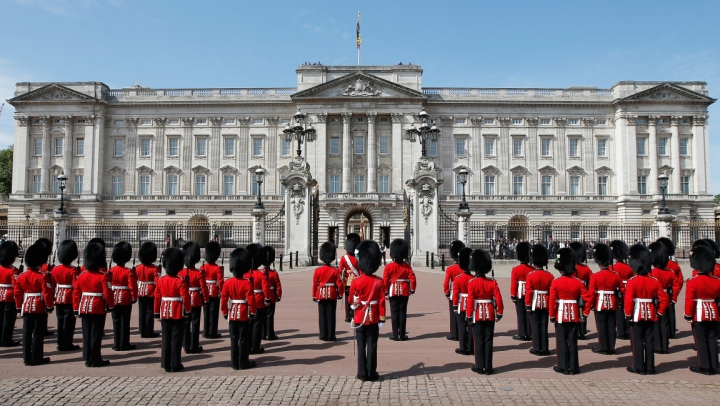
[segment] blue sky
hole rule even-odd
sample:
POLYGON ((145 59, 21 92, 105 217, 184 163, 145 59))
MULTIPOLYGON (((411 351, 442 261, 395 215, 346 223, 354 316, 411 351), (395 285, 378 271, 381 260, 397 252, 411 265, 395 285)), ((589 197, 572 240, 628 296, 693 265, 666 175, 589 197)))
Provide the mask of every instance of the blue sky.
MULTIPOLYGON (((563 87, 586 85, 608 88, 619 80, 706 80, 711 97, 720 98, 720 2, 716 1, 444 1, 241 1, 219 0, 190 1, 72 0, 0 0, 0 100, 12 98, 16 81, 101 81, 114 88, 140 84, 151 87, 282 87, 295 85, 294 69, 305 60, 331 65, 356 64, 355 25, 358 10, 362 12, 362 64, 414 63, 424 67, 424 86, 505 87, 563 87)), ((0 120, 0 148, 11 144, 14 124, 12 107, 6 104, 0 120)), ((714 120, 720 117, 720 102, 710 107, 711 153, 720 151, 714 120)), ((711 192, 720 194, 720 160, 714 159, 711 171, 711 192)))

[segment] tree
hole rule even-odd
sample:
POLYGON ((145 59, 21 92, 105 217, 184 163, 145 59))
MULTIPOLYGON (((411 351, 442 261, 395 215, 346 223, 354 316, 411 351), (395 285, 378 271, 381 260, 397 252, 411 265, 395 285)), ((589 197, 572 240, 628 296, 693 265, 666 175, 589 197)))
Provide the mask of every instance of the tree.
POLYGON ((714 201, 716 205, 720 205, 720 194, 718 194, 714 196, 714 201))
POLYGON ((13 147, 12 145, 0 151, 0 195, 8 195, 11 193, 12 181, 13 152, 13 147))

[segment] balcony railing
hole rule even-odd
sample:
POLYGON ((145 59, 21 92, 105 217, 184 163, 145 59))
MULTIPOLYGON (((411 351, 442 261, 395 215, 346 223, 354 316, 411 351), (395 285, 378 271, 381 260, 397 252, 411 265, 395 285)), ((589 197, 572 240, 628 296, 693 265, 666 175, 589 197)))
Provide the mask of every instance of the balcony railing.
MULTIPOLYGON (((102 200, 105 201, 253 201, 257 200, 257 196, 251 195, 117 195, 102 195, 102 200)), ((265 195, 261 197, 263 201, 280 201, 284 200, 284 195, 265 195)))
POLYGON ((611 89, 546 89, 530 88, 526 89, 520 88, 441 88, 427 87, 422 89, 427 96, 442 98, 448 96, 452 98, 459 97, 468 98, 497 99, 540 99, 544 98, 565 99, 577 99, 579 98, 605 100, 612 100, 612 93, 611 89))
MULTIPOLYGON (((548 195, 466 195, 466 201, 615 201, 618 196, 570 196, 548 195)), ((462 196, 458 195, 442 195, 439 199, 440 201, 459 202, 462 200, 462 196)))
POLYGON ((263 96, 287 96, 296 92, 297 88, 218 88, 196 89, 150 89, 142 88, 136 89, 111 89, 108 94, 110 98, 118 99, 118 101, 129 100, 137 100, 138 98, 167 99, 172 99, 182 97, 196 97, 209 98, 207 97, 225 98, 263 96))
POLYGON ((363 200, 391 200, 393 201, 402 199, 402 196, 392 193, 330 193, 325 195, 325 200, 346 200, 350 199, 363 200))

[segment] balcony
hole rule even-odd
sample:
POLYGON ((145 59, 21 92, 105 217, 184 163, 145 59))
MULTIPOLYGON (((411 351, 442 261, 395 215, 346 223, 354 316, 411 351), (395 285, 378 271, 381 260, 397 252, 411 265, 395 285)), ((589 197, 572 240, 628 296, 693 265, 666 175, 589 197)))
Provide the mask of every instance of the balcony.
MULTIPOLYGON (((466 200, 470 202, 475 201, 571 201, 579 202, 584 201, 616 201, 618 196, 571 196, 549 195, 467 195, 466 200)), ((443 195, 439 197, 439 201, 455 202, 459 202, 462 200, 462 196, 458 195, 443 195)))
MULTIPOLYGON (((251 202, 257 200, 257 196, 251 195, 117 195, 101 195, 101 201, 130 202, 141 202, 152 201, 156 202, 191 201, 244 201, 251 202)), ((262 195, 262 201, 276 201, 280 202, 284 200, 284 195, 262 195)))
POLYGON ((394 193, 329 193, 324 195, 324 199, 321 200, 332 201, 358 200, 369 201, 398 201, 402 200, 402 196, 394 193))
POLYGON ((218 88, 196 89, 160 89, 138 88, 129 88, 127 89, 111 89, 108 94, 108 99, 111 101, 121 102, 136 101, 177 101, 190 99, 194 99, 198 101, 215 100, 251 100, 259 98, 266 99, 290 100, 289 96, 298 90, 295 88, 218 88))
POLYGON ((425 87, 422 92, 428 96, 428 100, 452 100, 463 99, 468 100, 519 101, 577 101, 600 102, 609 102, 613 100, 612 89, 579 88, 577 89, 549 89, 529 88, 525 89, 521 88, 443 88, 425 87))

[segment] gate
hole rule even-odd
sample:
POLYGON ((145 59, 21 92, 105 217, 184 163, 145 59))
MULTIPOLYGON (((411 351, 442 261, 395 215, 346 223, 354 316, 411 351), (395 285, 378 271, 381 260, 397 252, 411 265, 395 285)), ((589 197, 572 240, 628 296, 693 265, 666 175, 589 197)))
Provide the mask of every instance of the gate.
POLYGON ((318 239, 319 223, 319 187, 316 186, 311 196, 310 207, 312 219, 311 224, 311 261, 312 265, 316 265, 318 260, 319 254, 319 243, 318 239))
POLYGON ((438 221, 438 230, 439 234, 438 243, 438 255, 441 251, 449 254, 449 244, 458 238, 458 222, 456 213, 452 212, 448 215, 442 207, 443 206, 438 205, 439 212, 438 221))
POLYGON ((412 210, 413 210, 412 203, 408 196, 406 191, 404 189, 403 194, 403 201, 404 223, 404 238, 407 243, 409 248, 408 257, 409 262, 412 258, 413 251, 412 244, 412 236, 413 232, 411 224, 412 210))
POLYGON ((284 254, 285 246, 285 203, 280 208, 273 216, 266 220, 265 227, 265 243, 275 248, 277 256, 284 254))

